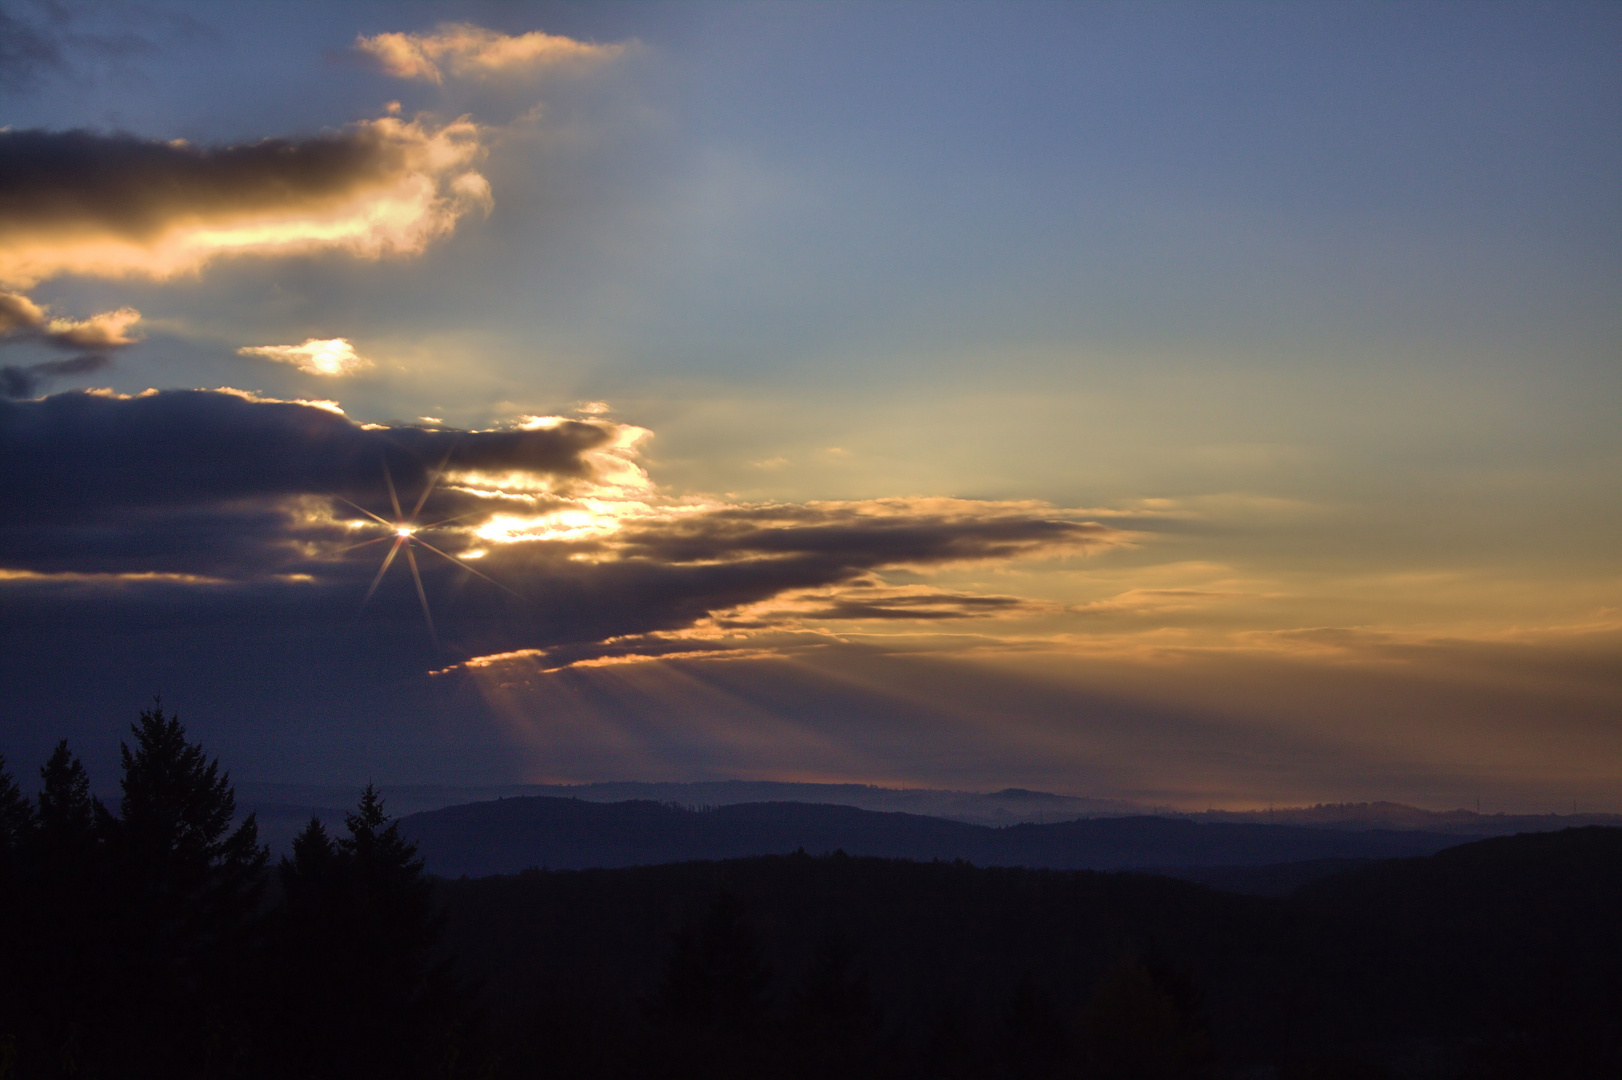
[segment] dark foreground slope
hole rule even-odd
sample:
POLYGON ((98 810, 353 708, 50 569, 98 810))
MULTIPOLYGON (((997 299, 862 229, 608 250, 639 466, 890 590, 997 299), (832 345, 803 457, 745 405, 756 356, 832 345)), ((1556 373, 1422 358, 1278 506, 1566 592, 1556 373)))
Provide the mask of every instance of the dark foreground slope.
POLYGON ((816 854, 841 850, 849 854, 928 861, 964 859, 978 865, 1073 869, 1157 869, 1261 865, 1335 859, 1369 859, 1428 854, 1460 841, 1458 837, 1414 831, 1366 831, 1243 823, 1203 823, 1164 817, 1094 818, 1050 824, 1022 824, 999 828, 902 813, 875 812, 844 806, 781 802, 732 805, 696 810, 646 801, 606 804, 550 797, 526 797, 463 805, 402 818, 401 832, 416 842, 431 871, 447 876, 511 873, 530 868, 575 869, 645 865, 701 859, 727 859, 804 850, 816 854))
POLYGON ((1618 1075, 1622 1065, 1622 830, 1593 828, 1477 842, 1427 857, 1385 862, 1312 884, 1287 899, 1243 897, 1143 874, 1044 871, 804 854, 611 870, 542 872, 444 883, 451 943, 461 962, 484 982, 494 1036, 509 1075, 630 1076, 678 1075, 672 1054, 694 1065, 693 1075, 1074 1076, 1241 1076, 1588 1077, 1618 1075), (836 1071, 812 1046, 849 1051, 836 1071), (1181 1048, 1175 1061, 1144 1062, 1167 1047, 1181 1048))

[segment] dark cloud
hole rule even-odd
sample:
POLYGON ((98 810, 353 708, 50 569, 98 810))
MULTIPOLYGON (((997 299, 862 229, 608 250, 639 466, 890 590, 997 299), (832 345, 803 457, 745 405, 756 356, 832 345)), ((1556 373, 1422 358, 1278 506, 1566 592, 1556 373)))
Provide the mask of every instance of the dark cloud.
POLYGON ((491 205, 488 183, 471 166, 483 153, 480 127, 465 118, 442 126, 386 117, 351 125, 343 131, 301 138, 273 138, 246 145, 209 147, 87 131, 0 131, 0 282, 23 288, 59 274, 165 277, 198 270, 213 258, 229 255, 290 255, 337 249, 368 258, 419 253, 431 239, 449 233, 466 211, 491 205))
POLYGON ((589 477, 594 469, 584 456, 613 439, 613 424, 567 421, 546 429, 461 432, 413 427, 367 427, 318 404, 259 399, 247 394, 199 390, 151 392, 132 397, 93 392, 60 393, 37 401, 0 403, 0 457, 7 461, 7 504, 42 525, 67 516, 121 514, 133 508, 170 509, 282 496, 338 494, 369 506, 387 506, 384 465, 404 491, 415 492, 444 460, 462 469, 519 470, 565 479, 589 477))
POLYGON ((1119 533, 1100 524, 1051 518, 1031 506, 1008 512, 993 504, 932 500, 875 500, 867 502, 731 508, 657 527, 628 529, 625 541, 630 553, 668 563, 704 562, 741 553, 763 556, 815 558, 819 553, 838 553, 841 561, 853 559, 870 564, 940 563, 1015 558, 1046 549, 1086 546, 1091 541, 1105 542, 1119 533))
MULTIPOLYGON (((755 506, 662 501, 631 461, 640 430, 605 420, 550 420, 519 429, 468 432, 361 424, 318 404, 265 400, 234 392, 169 391, 126 397, 100 392, 64 393, 37 400, 0 402, 0 458, 7 462, 8 520, 0 525, 0 570, 27 575, 163 575, 215 584, 253 582, 287 588, 347 621, 395 537, 390 529, 355 510, 355 504, 394 521, 385 464, 407 513, 442 465, 446 475, 423 508, 422 520, 456 519, 418 532, 412 544, 445 640, 464 656, 681 631, 730 619, 791 627, 804 620, 961 619, 1018 613, 1025 600, 879 584, 874 571, 1084 551, 1122 542, 1123 533, 1038 504, 921 499, 755 506), (515 535, 500 532, 502 514, 520 521, 515 535), (587 518, 583 528, 552 526, 587 518), (773 600, 770 612, 746 609, 773 600)), ((417 602, 398 565, 399 587, 379 589, 377 605, 405 618, 417 602)))
POLYGON ((54 228, 97 228, 138 239, 149 238, 182 213, 207 216, 249 205, 267 209, 297 207, 316 200, 341 196, 397 167, 396 151, 368 129, 299 139, 270 139, 243 146, 211 148, 86 131, 49 132, 36 130, 0 132, 0 231, 48 231, 54 228))
MULTIPOLYGON (((490 776, 531 766, 512 757, 513 721, 489 703, 508 680, 573 680, 581 672, 772 663, 788 666, 841 644, 818 620, 959 620, 1021 613, 1027 601, 883 582, 885 568, 1056 554, 1120 543, 1125 535, 1044 505, 924 499, 752 506, 662 497, 635 465, 640 430, 602 419, 529 421, 525 428, 467 432, 361 424, 326 407, 216 391, 166 391, 131 397, 84 391, 0 404, 0 451, 8 511, 0 520, 0 593, 10 633, 0 656, 0 731, 14 760, 35 759, 62 735, 115 748, 131 707, 161 691, 213 749, 301 775, 444 775, 455 766, 490 776), (394 520, 384 462, 408 513, 442 462, 448 471, 422 507, 423 521, 467 515, 416 535, 461 563, 412 544, 438 636, 430 635, 404 555, 377 577, 396 535, 343 500, 394 520)), ((832 677, 794 707, 835 715, 848 704, 832 677)), ((612 683, 566 682, 567 694, 617 693, 612 683)))
POLYGON ((24 366, 10 365, 0 367, 0 396, 15 398, 32 397, 40 386, 53 378, 92 373, 107 368, 112 363, 106 356, 97 354, 86 354, 66 359, 42 362, 24 366))
POLYGON ((802 618, 824 620, 947 620, 1002 615, 1029 610, 1032 606, 1030 602, 1019 597, 954 593, 892 594, 869 597, 847 593, 807 607, 799 613, 802 618))
MULTIPOLYGON (((1237 656, 1231 648, 1169 661, 1074 649, 1060 640, 1001 674, 985 658, 1009 641, 973 620, 1057 611, 1028 600, 886 581, 888 569, 1088 551, 1124 543, 1128 536, 1044 504, 941 499, 746 505, 663 498, 633 469, 637 430, 605 420, 536 422, 523 429, 461 432, 360 424, 325 407, 188 390, 124 397, 88 391, 0 404, 0 450, 8 512, 0 520, 0 592, 9 631, 0 654, 0 737, 11 760, 40 760, 63 734, 105 757, 102 775, 116 775, 116 744, 133 708, 160 690, 214 751, 283 775, 441 779, 454 767, 491 777, 815 774, 987 787, 1013 781, 1066 788, 1093 776, 1190 798, 1250 792, 1274 779, 1365 798, 1368 770, 1401 766, 1347 738, 1373 725, 1452 732, 1437 760, 1376 794, 1420 792, 1459 751, 1460 791, 1531 753, 1546 774, 1587 791, 1614 790, 1614 777, 1597 768, 1571 781, 1578 753, 1541 749, 1564 741, 1589 761, 1614 761, 1615 733, 1594 723, 1594 702, 1615 703, 1615 638, 1531 670, 1534 646, 1407 645, 1335 628, 1300 630, 1237 656), (361 607, 394 534, 337 499, 338 495, 390 516, 385 460, 409 506, 448 452, 450 473, 424 507, 425 518, 471 514, 423 536, 452 555, 486 554, 464 566, 417 551, 439 638, 430 637, 402 557, 361 607), (1147 702, 1206 699, 1214 686, 1227 695, 1216 710, 1147 702), (501 513, 520 519, 499 541, 482 535, 501 513), (1537 741, 1525 736, 1528 709, 1541 717, 1537 741)), ((1197 590, 1142 590, 1119 603, 1199 600, 1197 590)))

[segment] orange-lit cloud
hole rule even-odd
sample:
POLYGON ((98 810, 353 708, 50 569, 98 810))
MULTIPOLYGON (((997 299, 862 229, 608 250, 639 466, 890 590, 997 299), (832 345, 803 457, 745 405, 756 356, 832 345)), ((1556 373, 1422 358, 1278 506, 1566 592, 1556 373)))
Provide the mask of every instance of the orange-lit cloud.
POLYGON ((35 342, 61 349, 86 350, 79 356, 24 365, 0 365, 0 397, 25 398, 33 395, 45 384, 55 379, 86 374, 104 369, 111 364, 106 352, 134 344, 138 340, 129 329, 141 319, 139 311, 126 307, 78 320, 51 316, 48 309, 18 293, 0 292, 0 342, 35 342))
POLYGON ((714 614, 707 622, 719 630, 799 627, 809 622, 930 622, 1026 616, 1055 609, 1054 605, 1015 596, 957 591, 918 585, 893 586, 874 575, 830 587, 789 591, 765 601, 714 614))
POLYGON ((448 23, 427 34, 389 33, 357 37, 354 48, 373 59, 385 73, 400 78, 442 83, 446 75, 458 78, 481 78, 598 63, 614 59, 625 50, 622 44, 599 45, 537 31, 513 36, 464 23, 448 23))
POLYGON ((34 338, 62 348, 104 350, 132 345, 139 339, 130 334, 130 328, 142 319, 139 311, 126 307, 94 315, 84 320, 51 317, 48 310, 21 294, 0 292, 0 337, 19 337, 34 338))
POLYGON ((0 291, 0 336, 37 330, 47 322, 47 316, 45 310, 24 295, 0 291))
POLYGON ((245 145, 210 148, 83 132, 0 132, 0 152, 16 163, 0 182, 0 284, 22 289, 58 275, 170 277, 198 271, 213 259, 230 256, 293 256, 334 250, 369 259, 417 254, 471 211, 491 208, 489 183, 474 167, 483 152, 481 129, 468 118, 445 124, 386 117, 353 125, 342 132, 305 139, 272 139, 245 145))
POLYGON ((257 356, 294 366, 306 373, 333 377, 347 375, 369 365, 370 361, 360 357, 346 338, 316 339, 311 338, 299 345, 276 345, 243 347, 237 350, 239 355, 257 356))
POLYGON ((138 339, 129 334, 129 328, 140 320, 141 314, 133 308, 126 307, 102 313, 80 321, 58 318, 49 320, 44 327, 47 337, 54 342, 69 347, 92 349, 116 348, 134 344, 138 339))
MULTIPOLYGON (((685 629, 613 636, 598 642, 579 642, 546 648, 530 648, 474 657, 434 674, 495 669, 508 674, 549 674, 568 669, 667 660, 723 660, 787 658, 864 638, 848 631, 848 626, 875 623, 896 624, 1007 618, 1051 610, 1053 605, 1018 597, 969 593, 918 586, 890 586, 871 574, 838 586, 784 590, 764 600, 716 611, 685 629), (836 632, 823 624, 845 624, 847 628, 836 632)), ((945 643, 929 636, 913 634, 892 639, 926 651, 959 649, 983 639, 955 639, 945 643)))

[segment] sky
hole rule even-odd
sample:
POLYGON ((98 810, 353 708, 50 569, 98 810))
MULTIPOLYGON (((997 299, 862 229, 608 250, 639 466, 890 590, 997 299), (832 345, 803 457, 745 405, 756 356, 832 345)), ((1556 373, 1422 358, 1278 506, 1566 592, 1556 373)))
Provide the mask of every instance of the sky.
POLYGON ((988 790, 1019 787, 1193 809, 1375 800, 1512 812, 1622 810, 1622 7, 1584 3, 58 4, 0 5, 0 754, 24 778, 65 737, 103 785, 116 774, 118 740, 155 693, 239 780, 341 784, 776 779, 988 790))

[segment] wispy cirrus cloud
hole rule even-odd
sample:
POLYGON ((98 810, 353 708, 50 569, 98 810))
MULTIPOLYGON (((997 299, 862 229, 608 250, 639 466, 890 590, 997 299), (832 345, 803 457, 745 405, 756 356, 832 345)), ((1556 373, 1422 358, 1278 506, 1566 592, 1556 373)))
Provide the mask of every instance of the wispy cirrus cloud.
POLYGON ((615 636, 596 642, 573 642, 549 648, 533 648, 475 657, 434 674, 491 669, 505 672, 549 674, 571 668, 604 666, 666 660, 730 660, 784 658, 865 638, 859 629, 863 624, 904 625, 1020 617, 1052 612, 1057 605, 1021 597, 950 590, 919 585, 893 586, 871 574, 832 586, 783 590, 761 600, 714 612, 681 629, 615 636))
POLYGON ((457 78, 481 78, 597 64, 620 56, 626 48, 620 44, 596 44, 538 31, 511 35, 465 23, 445 23, 429 33, 390 32, 357 37, 354 50, 372 59, 385 74, 400 78, 442 83, 447 75, 457 78))
POLYGON ((246 145, 207 147, 88 132, 0 131, 0 285, 23 289, 59 275, 166 278, 198 271, 215 258, 239 256, 284 256, 336 251, 367 259, 418 254, 432 241, 451 232, 465 214, 492 206, 489 184, 474 167, 483 153, 480 126, 465 118, 445 124, 385 117, 316 137, 269 139, 246 145))
POLYGON ((237 350, 239 355, 256 356, 294 366, 305 373, 333 377, 348 375, 370 365, 370 361, 358 355, 351 343, 345 338, 317 339, 311 338, 299 345, 275 345, 242 347, 237 350))

